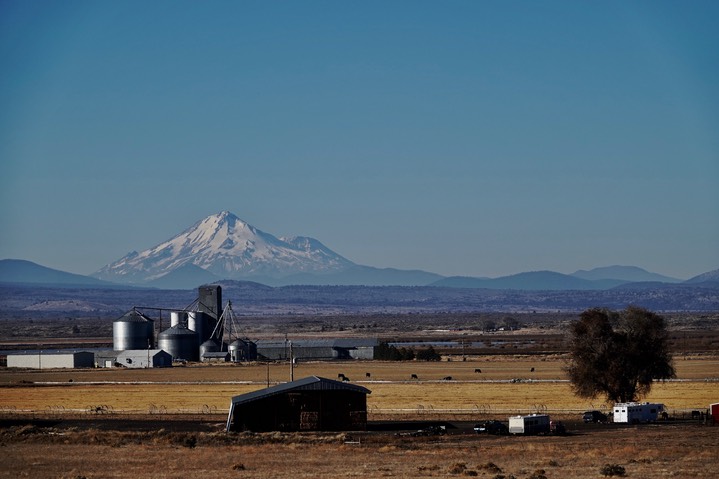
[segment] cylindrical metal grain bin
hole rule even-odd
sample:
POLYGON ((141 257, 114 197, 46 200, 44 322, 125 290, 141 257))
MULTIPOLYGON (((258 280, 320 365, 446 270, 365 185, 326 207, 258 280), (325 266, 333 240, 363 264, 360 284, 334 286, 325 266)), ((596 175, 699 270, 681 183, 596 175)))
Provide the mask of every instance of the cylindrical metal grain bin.
POLYGON ((188 321, 187 328, 197 333, 198 337, 198 346, 208 338, 205 337, 205 333, 208 337, 210 333, 205 332, 206 328, 206 317, 205 313, 197 311, 191 311, 187 313, 188 315, 188 321))
POLYGON ((210 352, 220 352, 220 346, 218 342, 214 340, 210 339, 201 344, 199 348, 199 354, 200 358, 203 358, 204 354, 210 352))
POLYGON ((127 350, 147 349, 154 346, 154 321, 140 313, 134 310, 132 310, 113 322, 113 348, 118 351, 127 350))
POLYGON ((257 359, 257 349, 255 343, 248 340, 237 339, 228 346, 228 351, 230 354, 230 361, 232 362, 251 361, 257 359))
POLYGON ((187 327, 187 311, 172 311, 171 314, 171 322, 170 326, 181 325, 187 327))
POLYGON ((199 357, 198 338, 197 333, 181 325, 176 325, 160 333, 158 337, 158 347, 173 356, 173 360, 178 359, 189 361, 198 361, 199 357))

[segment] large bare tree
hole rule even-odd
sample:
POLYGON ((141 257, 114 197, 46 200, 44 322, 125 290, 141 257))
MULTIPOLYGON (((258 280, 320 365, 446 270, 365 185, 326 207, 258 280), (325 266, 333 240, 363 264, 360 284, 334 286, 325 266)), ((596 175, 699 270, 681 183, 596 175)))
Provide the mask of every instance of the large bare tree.
POLYGON ((676 377, 668 344, 668 333, 664 319, 660 316, 643 308, 631 306, 619 312, 596 308, 582 312, 579 320, 572 323, 570 329, 570 361, 565 370, 568 375, 575 393, 581 397, 592 398, 602 395, 610 402, 627 402, 634 401, 648 394, 655 380, 663 380, 676 377))

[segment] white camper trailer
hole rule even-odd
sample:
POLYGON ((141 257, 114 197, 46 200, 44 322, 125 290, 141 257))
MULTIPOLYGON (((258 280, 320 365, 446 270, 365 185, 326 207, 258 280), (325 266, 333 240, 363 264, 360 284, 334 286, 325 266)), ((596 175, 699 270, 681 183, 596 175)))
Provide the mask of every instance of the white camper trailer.
POLYGON ((618 403, 614 405, 613 412, 613 422, 618 423, 630 423, 653 422, 657 420, 660 414, 664 413, 664 405, 655 403, 640 403, 633 402, 629 403, 618 403))
POLYGON ((531 434, 550 433, 550 419, 548 415, 542 414, 533 414, 526 416, 513 416, 509 418, 509 434, 531 434))

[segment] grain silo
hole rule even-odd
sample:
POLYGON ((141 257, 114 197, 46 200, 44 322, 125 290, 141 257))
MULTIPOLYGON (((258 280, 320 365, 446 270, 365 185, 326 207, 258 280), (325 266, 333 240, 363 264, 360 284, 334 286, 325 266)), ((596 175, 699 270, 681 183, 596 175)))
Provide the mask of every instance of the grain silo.
POLYGON ((147 349, 153 347, 154 339, 154 321, 133 309, 113 322, 113 349, 119 351, 126 350, 147 349))
POLYGON ((180 359, 188 361, 198 361, 199 357, 198 337, 197 333, 181 325, 176 325, 160 333, 158 337, 158 348, 163 350, 172 355, 173 359, 180 359))
POLYGON ((228 351, 230 354, 230 361, 235 362, 252 361, 257 359, 257 348, 255 343, 249 340, 237 339, 228 346, 228 351))
POLYGON ((209 315, 200 311, 190 311, 188 314, 188 319, 187 328, 197 333, 198 337, 198 346, 210 338, 214 327, 211 323, 209 315))
POLYGON ((209 339, 202 343, 199 347, 199 354, 201 359, 206 353, 213 353, 221 351, 221 347, 218 341, 213 339, 209 339))
POLYGON ((171 311, 171 322, 170 326, 181 325, 187 327, 188 319, 188 313, 185 311, 171 311))
POLYGON ((209 314, 216 322, 222 314, 222 288, 218 285, 205 285, 199 287, 198 291, 199 295, 198 302, 198 310, 205 313, 209 314))

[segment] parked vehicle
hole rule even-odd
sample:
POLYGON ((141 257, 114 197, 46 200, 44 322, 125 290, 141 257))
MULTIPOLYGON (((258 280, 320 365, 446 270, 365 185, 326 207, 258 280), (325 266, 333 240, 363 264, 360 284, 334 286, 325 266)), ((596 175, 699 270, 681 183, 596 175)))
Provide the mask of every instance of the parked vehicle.
POLYGON ((478 424, 474 426, 474 431, 479 434, 484 434, 503 435, 509 433, 508 426, 500 421, 494 420, 490 420, 485 422, 478 424))
POLYGON ((584 423, 602 423, 607 422, 608 418, 606 414, 596 410, 588 411, 583 413, 583 419, 584 423))
POLYGON ((629 403, 618 403, 614 405, 613 412, 613 421, 616 423, 630 423, 653 422, 657 420, 660 415, 665 416, 664 405, 656 403, 640 403, 633 402, 629 403))
POLYGON ((527 435, 532 434, 545 434, 550 432, 550 419, 548 415, 544 414, 532 414, 527 416, 513 416, 509 418, 509 433, 514 434, 523 434, 527 435))

